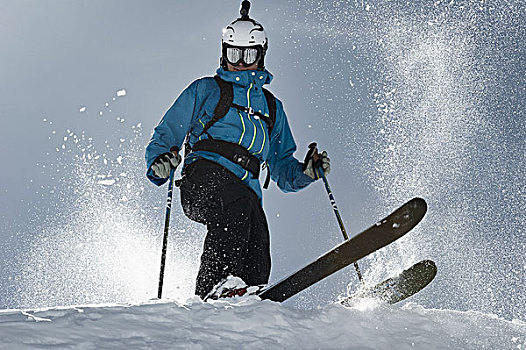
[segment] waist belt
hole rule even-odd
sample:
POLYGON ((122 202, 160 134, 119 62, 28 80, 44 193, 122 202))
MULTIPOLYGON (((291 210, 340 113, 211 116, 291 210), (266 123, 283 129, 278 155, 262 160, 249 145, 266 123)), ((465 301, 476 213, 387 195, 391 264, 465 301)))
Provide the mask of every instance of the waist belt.
POLYGON ((220 140, 206 139, 197 142, 191 149, 193 151, 205 151, 215 153, 220 155, 236 164, 238 164, 253 175, 256 179, 259 178, 260 170, 260 162, 258 158, 252 155, 243 147, 237 144, 232 143, 220 140))

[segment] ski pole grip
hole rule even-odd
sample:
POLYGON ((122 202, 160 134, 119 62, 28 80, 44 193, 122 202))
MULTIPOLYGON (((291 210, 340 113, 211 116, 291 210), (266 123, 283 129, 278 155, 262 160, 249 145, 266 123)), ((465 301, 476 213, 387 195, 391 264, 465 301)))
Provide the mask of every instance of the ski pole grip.
POLYGON ((321 166, 321 159, 317 149, 317 144, 314 142, 309 145, 309 149, 308 153, 310 158, 312 158, 313 162, 313 165, 317 168, 321 166))
POLYGON ((316 153, 317 155, 317 144, 316 142, 312 142, 308 147, 309 148, 308 153, 308 158, 313 158, 316 153))
POLYGON ((315 164, 319 163, 321 160, 318 152, 317 149, 315 149, 313 155, 312 153, 312 157, 314 164, 315 164))

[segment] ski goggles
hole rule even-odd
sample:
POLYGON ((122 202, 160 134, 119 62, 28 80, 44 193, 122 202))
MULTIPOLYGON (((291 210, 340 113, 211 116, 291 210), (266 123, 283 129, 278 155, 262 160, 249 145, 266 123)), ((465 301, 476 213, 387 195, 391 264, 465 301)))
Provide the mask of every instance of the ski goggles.
POLYGON ((227 61, 229 63, 234 66, 237 66, 241 63, 246 66, 252 65, 258 61, 262 54, 262 50, 261 46, 245 47, 225 46, 223 50, 223 56, 227 61))

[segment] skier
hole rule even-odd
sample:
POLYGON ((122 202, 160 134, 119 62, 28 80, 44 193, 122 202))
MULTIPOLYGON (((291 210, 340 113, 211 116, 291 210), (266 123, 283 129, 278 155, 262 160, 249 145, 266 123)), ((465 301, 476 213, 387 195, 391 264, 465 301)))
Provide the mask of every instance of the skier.
MULTIPOLYGON (((268 226, 262 206, 262 194, 259 178, 260 167, 266 166, 272 178, 283 192, 298 191, 318 179, 312 156, 308 153, 303 163, 293 157, 296 147, 281 101, 262 87, 272 81, 272 74, 265 69, 264 59, 268 48, 268 40, 263 26, 248 16, 249 2, 243 1, 241 16, 224 29, 221 42, 222 50, 220 64, 215 77, 207 77, 196 80, 185 89, 166 113, 156 128, 146 149, 147 177, 155 184, 159 186, 166 182, 172 168, 177 168, 182 161, 179 151, 185 142, 185 154, 181 180, 176 183, 180 188, 181 205, 186 216, 192 220, 206 225, 208 231, 205 239, 201 262, 196 282, 195 294, 204 299, 215 285, 229 275, 238 276, 251 287, 268 283, 271 265, 268 226)), ((330 162, 326 152, 322 152, 320 163, 325 174, 330 173, 330 162)), ((266 187, 269 179, 267 172, 266 187)))

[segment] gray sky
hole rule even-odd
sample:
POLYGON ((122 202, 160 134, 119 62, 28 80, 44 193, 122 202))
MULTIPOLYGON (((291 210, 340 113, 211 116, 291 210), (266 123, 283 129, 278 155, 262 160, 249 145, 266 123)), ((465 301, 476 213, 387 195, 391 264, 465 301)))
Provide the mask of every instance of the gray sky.
MULTIPOLYGON (((253 1, 251 15, 266 27, 270 45, 266 67, 276 76, 270 88, 283 102, 302 158, 309 142, 316 140, 332 159, 333 171, 329 179, 349 232, 355 234, 415 195, 425 197, 430 209, 425 221, 402 242, 362 263, 372 283, 423 258, 433 258, 440 268, 436 282, 415 300, 429 306, 484 310, 524 319, 525 293, 513 291, 525 282, 525 165, 524 6, 517 0, 507 8, 468 1, 454 5, 381 1, 291 1, 253 1), (492 286, 484 298, 477 295, 487 284, 492 286)), ((1 245, 4 263, 0 272, 2 307, 37 306, 74 302, 144 300, 155 285, 165 191, 150 184, 143 175, 143 149, 154 126, 182 89, 199 76, 212 75, 218 66, 221 28, 238 16, 239 1, 178 2, 172 1, 0 1, 0 163, 2 167, 0 186, 1 245), (91 281, 89 292, 81 293, 59 274, 88 289, 83 280, 91 281), (59 273, 64 261, 72 268, 59 273), (99 159, 78 160, 88 154, 99 159), (126 96, 116 96, 120 89, 126 89, 126 96), (123 266, 123 270, 112 270, 108 267, 123 266)), ((297 269, 342 240, 321 182, 298 194, 283 194, 273 186, 264 197, 272 238, 273 280, 297 269)), ((188 296, 204 230, 186 221, 177 205, 172 219, 171 264, 189 266, 186 272, 170 269, 168 295, 176 299, 188 296)), ((329 301, 357 283, 353 271, 349 269, 292 300, 291 305, 307 307, 329 301)))

